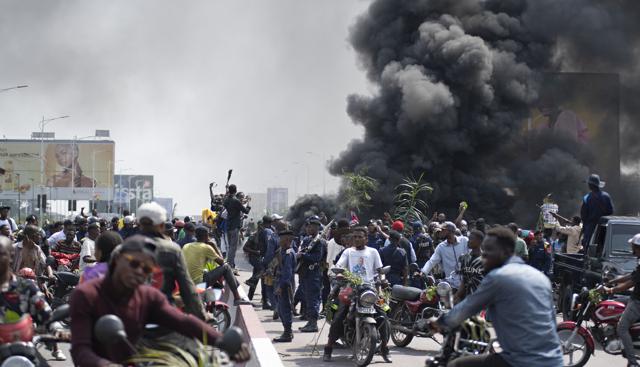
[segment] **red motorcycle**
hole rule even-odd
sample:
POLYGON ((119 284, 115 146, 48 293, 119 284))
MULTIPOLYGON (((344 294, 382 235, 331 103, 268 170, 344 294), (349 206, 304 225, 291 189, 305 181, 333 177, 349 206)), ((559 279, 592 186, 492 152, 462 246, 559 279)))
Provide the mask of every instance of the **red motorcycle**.
MULTIPOLYGON (((564 361, 563 365, 567 367, 580 367, 585 365, 594 353, 596 341, 600 344, 605 352, 613 355, 622 354, 622 343, 616 331, 616 326, 627 305, 619 300, 603 300, 598 291, 600 287, 590 290, 583 288, 579 295, 573 298, 571 309, 575 312, 574 321, 565 321, 560 323, 557 328, 561 343, 564 361)), ((632 325, 630 332, 632 336, 636 354, 640 348, 640 322, 632 325)))

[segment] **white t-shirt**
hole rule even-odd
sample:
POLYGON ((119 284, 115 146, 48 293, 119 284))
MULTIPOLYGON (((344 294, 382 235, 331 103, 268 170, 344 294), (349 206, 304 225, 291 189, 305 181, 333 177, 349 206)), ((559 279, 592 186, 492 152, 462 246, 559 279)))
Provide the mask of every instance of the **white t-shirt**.
POLYGON ((12 233, 18 230, 17 226, 15 222, 12 218, 8 218, 3 220, 1 218, 0 221, 0 226, 5 225, 7 225, 9 228, 10 233, 12 233))
POLYGON ((361 277, 366 282, 373 282, 376 271, 376 269, 383 267, 379 253, 377 250, 365 246, 365 248, 361 250, 357 250, 353 247, 346 249, 342 254, 336 265, 339 267, 348 269, 352 273, 361 277))
POLYGON ((83 240, 79 257, 80 257, 79 266, 80 270, 82 271, 88 264, 83 261, 85 260, 83 260, 85 256, 95 257, 95 242, 86 236, 83 240))
POLYGON ((327 244, 327 259, 326 257, 328 267, 331 268, 334 264, 335 259, 340 252, 344 247, 336 243, 335 239, 332 238, 327 244))

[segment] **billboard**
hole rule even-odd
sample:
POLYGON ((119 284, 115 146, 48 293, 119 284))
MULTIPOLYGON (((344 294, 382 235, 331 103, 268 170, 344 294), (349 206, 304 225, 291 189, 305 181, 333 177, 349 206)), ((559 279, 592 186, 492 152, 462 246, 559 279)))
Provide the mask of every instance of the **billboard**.
POLYGON ((17 199, 21 194, 25 200, 36 194, 46 194, 50 200, 110 200, 113 186, 113 179, 115 143, 109 140, 94 140, 90 141, 74 140, 48 140, 44 141, 32 140, 0 140, 0 199, 17 199))
POLYGON ((615 184, 620 179, 619 128, 620 80, 618 74, 604 73, 545 73, 543 77, 538 103, 531 109, 530 117, 526 122, 527 130, 531 132, 540 131, 552 131, 554 135, 560 135, 569 137, 588 148, 593 154, 593 162, 589 168, 594 172, 599 173, 602 178, 615 184))
POLYGON ((267 188, 267 201, 266 205, 267 209, 270 213, 275 213, 283 215, 288 209, 288 188, 267 188))
POLYGON ((153 186, 154 179, 152 175, 114 175, 114 194, 113 201, 114 205, 120 212, 125 209, 134 212, 138 206, 144 203, 152 201, 154 197, 153 186))

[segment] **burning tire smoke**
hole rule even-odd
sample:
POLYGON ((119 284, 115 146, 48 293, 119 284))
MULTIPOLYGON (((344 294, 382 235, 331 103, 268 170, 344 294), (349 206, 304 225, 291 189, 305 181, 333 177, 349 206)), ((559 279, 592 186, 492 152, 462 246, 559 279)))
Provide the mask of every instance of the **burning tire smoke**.
POLYGON ((369 80, 377 89, 373 96, 349 95, 347 111, 354 123, 362 125, 365 130, 363 139, 354 141, 330 166, 331 174, 363 171, 380 182, 370 214, 380 215, 392 206, 394 188, 404 176, 423 173, 435 190, 429 199, 432 208, 454 215, 460 201, 469 201, 471 216, 485 216, 489 221, 504 223, 516 218, 524 224, 533 224, 538 214, 536 206, 550 192, 563 211, 572 212, 577 209, 595 152, 559 132, 523 135, 523 124, 539 97, 543 72, 620 72, 623 92, 621 130, 624 134, 621 149, 622 159, 632 159, 639 148, 626 145, 625 141, 636 141, 638 132, 630 121, 639 114, 626 101, 637 95, 637 60, 639 3, 629 0, 602 3, 594 0, 553 1, 549 0, 459 0, 375 0, 351 29, 350 41, 369 80))

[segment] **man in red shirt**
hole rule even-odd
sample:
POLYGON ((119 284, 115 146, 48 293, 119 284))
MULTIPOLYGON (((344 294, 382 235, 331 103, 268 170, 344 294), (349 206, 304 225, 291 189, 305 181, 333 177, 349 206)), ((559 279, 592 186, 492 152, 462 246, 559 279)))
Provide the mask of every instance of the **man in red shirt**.
MULTIPOLYGON (((220 335, 217 331, 196 317, 183 313, 169 304, 167 298, 158 290, 145 284, 156 265, 155 256, 155 245, 153 241, 141 236, 132 236, 112 252, 108 273, 104 278, 92 280, 77 287, 73 293, 70 301, 72 322, 71 328, 72 336, 71 354, 75 365, 84 366, 109 366, 121 364, 130 356, 129 348, 123 343, 108 345, 100 344, 93 335, 94 324, 103 315, 114 314, 122 320, 130 343, 135 344, 141 336, 146 324, 156 324, 189 337, 202 339, 204 333, 208 344, 213 345, 220 335)), ((246 361, 249 357, 248 345, 243 345, 240 352, 232 357, 235 361, 246 361)))

